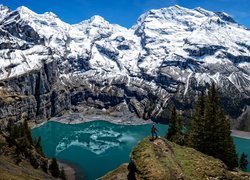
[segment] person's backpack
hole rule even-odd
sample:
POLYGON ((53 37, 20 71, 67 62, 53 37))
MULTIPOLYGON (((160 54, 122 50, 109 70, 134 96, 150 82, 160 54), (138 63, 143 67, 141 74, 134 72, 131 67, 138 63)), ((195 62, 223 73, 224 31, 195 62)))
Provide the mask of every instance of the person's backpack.
POLYGON ((152 132, 155 132, 156 130, 156 128, 154 124, 151 129, 152 132))

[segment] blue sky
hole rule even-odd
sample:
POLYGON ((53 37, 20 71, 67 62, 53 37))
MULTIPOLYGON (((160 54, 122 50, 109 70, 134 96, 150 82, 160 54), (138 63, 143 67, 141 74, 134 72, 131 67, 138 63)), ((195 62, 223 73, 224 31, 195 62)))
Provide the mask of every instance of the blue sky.
POLYGON ((184 7, 190 8, 201 7, 208 10, 215 11, 222 11, 226 12, 232 16, 238 22, 250 28, 250 0, 0 0, 0 3, 10 7, 11 9, 15 9, 20 6, 25 6, 34 11, 38 13, 42 13, 50 11, 56 14, 64 21, 71 24, 77 23, 83 20, 89 19, 92 15, 99 15, 103 17, 110 22, 118 24, 129 28, 133 25, 139 16, 146 11, 151 9, 155 9, 165 7, 172 5, 177 4, 184 7))

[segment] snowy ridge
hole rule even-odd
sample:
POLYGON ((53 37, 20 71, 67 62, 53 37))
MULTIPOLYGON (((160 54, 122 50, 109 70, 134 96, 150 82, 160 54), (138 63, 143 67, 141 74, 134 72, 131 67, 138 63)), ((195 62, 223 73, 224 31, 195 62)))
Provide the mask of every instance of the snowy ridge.
POLYGON ((129 103, 135 109, 144 108, 148 102, 144 98, 152 95, 154 100, 159 101, 152 113, 158 114, 175 92, 185 98, 197 94, 196 90, 200 87, 206 87, 214 80, 223 90, 226 86, 235 94, 235 98, 242 97, 249 99, 250 95, 250 31, 243 26, 236 23, 228 14, 221 12, 211 12, 201 8, 189 9, 178 6, 174 6, 149 11, 140 16, 135 24, 129 29, 108 22, 100 16, 94 16, 88 20, 72 25, 65 23, 52 13, 37 14, 24 6, 12 11, 1 5, 0 10, 0 80, 18 76, 42 67, 46 63, 53 61, 57 63, 60 80, 63 86, 83 86, 99 98, 99 93, 126 99, 121 102, 129 103), (136 100, 128 100, 129 97, 136 94, 136 100), (167 98, 161 101, 159 97, 167 98))

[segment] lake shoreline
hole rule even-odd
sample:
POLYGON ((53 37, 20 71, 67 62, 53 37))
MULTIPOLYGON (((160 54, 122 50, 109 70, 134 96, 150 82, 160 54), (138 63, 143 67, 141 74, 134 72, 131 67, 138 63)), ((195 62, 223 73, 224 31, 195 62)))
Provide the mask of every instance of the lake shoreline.
POLYGON ((231 135, 234 137, 236 137, 244 139, 249 139, 250 141, 250 132, 237 130, 231 130, 231 135))
POLYGON ((133 116, 119 117, 110 116, 106 115, 85 115, 82 113, 72 113, 74 114, 69 114, 64 116, 56 117, 54 117, 46 121, 39 123, 32 123, 32 128, 34 128, 39 127, 48 122, 51 121, 57 122, 65 124, 78 124, 95 121, 98 120, 106 121, 114 124, 123 125, 140 125, 151 124, 154 122, 151 120, 144 120, 140 118, 137 118, 133 116))
MULTIPOLYGON (((69 165, 72 169, 68 172, 76 171, 76 175, 78 170, 86 177, 92 179, 100 177, 106 172, 110 171, 115 163, 121 164, 129 161, 129 155, 134 145, 140 141, 143 137, 150 136, 151 124, 140 125, 136 126, 130 125, 116 125, 109 122, 111 121, 100 121, 98 117, 96 121, 84 123, 81 120, 80 124, 75 124, 76 121, 69 120, 58 123, 54 121, 46 123, 42 126, 40 128, 34 129, 34 133, 35 137, 43 136, 44 142, 51 141, 51 145, 44 146, 45 152, 52 158, 57 149, 65 152, 58 157, 69 160, 69 165), (72 123, 69 126, 68 123, 72 123), (53 149, 49 148, 53 146, 53 149), (95 166, 95 169, 91 168, 95 166), (67 151, 63 150, 67 149, 67 151)), ((233 138, 237 149, 237 152, 240 153, 249 151, 247 147, 244 147, 245 141, 244 139, 237 138, 233 138)), ((157 127, 159 131, 159 136, 164 137, 168 127, 167 125, 158 124, 157 127)), ((232 131, 232 136, 236 136, 236 135, 245 137, 238 131, 232 131)), ((84 179, 75 177, 73 179, 84 179)), ((64 117, 60 118, 64 120, 64 117)), ((250 143, 248 139, 247 143, 250 143)))
MULTIPOLYGON (((150 120, 144 120, 139 118, 131 117, 116 117, 105 115, 85 115, 82 113, 73 113, 75 114, 70 114, 58 117, 54 117, 46 121, 40 123, 33 121, 29 123, 29 124, 32 129, 37 128, 49 122, 56 122, 64 124, 80 124, 88 122, 99 121, 104 121, 120 125, 141 125, 150 124, 154 122, 150 120)), ((83 179, 84 177, 84 173, 76 165, 62 160, 58 160, 60 168, 61 167, 63 167, 68 180, 72 180, 83 179)))
MULTIPOLYGON (((151 124, 154 122, 151 120, 144 120, 140 118, 133 116, 128 116, 122 117, 118 116, 100 115, 86 115, 82 113, 71 113, 73 114, 69 114, 62 116, 58 117, 54 117, 46 121, 40 123, 36 123, 36 122, 31 123, 31 127, 34 128, 39 127, 46 123, 50 121, 57 122, 65 124, 78 124, 95 121, 99 120, 104 121, 106 121, 114 124, 123 125, 140 125, 151 124)), ((235 137, 246 139, 250 139, 250 132, 237 130, 231 130, 231 134, 234 138, 235 137)))

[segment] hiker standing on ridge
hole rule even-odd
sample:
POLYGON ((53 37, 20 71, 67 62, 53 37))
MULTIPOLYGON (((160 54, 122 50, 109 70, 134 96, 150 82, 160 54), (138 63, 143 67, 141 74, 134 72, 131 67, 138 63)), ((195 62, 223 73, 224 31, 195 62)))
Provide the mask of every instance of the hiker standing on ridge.
POLYGON ((158 129, 156 127, 156 123, 153 123, 153 125, 151 129, 152 137, 152 139, 157 139, 158 137, 158 133, 157 135, 158 129))

